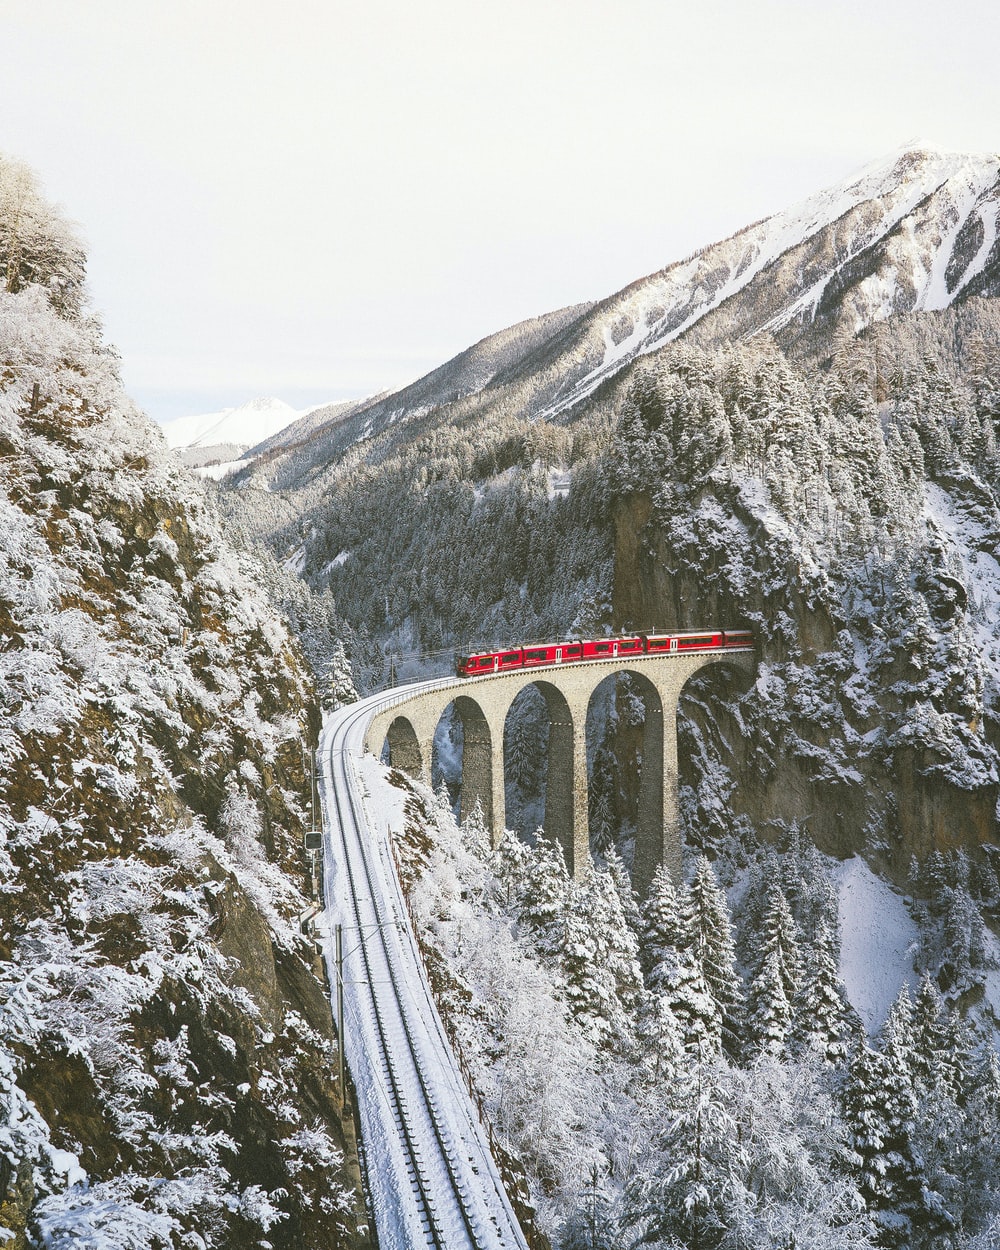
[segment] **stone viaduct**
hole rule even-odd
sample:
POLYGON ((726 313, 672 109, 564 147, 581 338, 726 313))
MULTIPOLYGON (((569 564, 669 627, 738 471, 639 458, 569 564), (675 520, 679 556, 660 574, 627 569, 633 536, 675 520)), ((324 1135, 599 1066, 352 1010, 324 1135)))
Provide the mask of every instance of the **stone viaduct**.
POLYGON ((633 883, 639 894, 645 893, 657 866, 664 863, 678 877, 682 863, 677 810, 677 705, 685 683, 700 669, 720 663, 752 671, 757 663, 752 650, 717 651, 636 657, 546 667, 465 679, 407 697, 373 717, 365 736, 365 749, 378 756, 387 740, 391 764, 412 776, 429 778, 435 732, 448 705, 453 702, 464 732, 460 817, 463 821, 478 803, 496 845, 505 829, 504 732, 507 714, 520 692, 530 685, 536 686, 546 703, 550 720, 544 817, 544 832, 562 845, 571 875, 581 877, 590 858, 586 726, 587 712, 597 687, 611 676, 626 672, 638 678, 646 709, 643 742, 633 883))

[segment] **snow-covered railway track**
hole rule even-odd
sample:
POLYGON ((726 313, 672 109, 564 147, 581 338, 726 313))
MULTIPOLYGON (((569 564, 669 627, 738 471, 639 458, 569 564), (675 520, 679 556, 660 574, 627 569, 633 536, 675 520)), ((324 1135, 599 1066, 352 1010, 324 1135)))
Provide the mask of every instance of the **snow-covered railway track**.
MULTIPOLYGON (((355 771, 354 755, 360 755, 365 727, 386 697, 377 697, 340 712, 325 728, 321 752, 327 836, 327 921, 344 927, 345 1048, 358 1094, 365 1162, 380 1250, 417 1246, 492 1249, 526 1247, 431 998, 408 919, 385 828, 371 822, 355 771)), ((420 683, 430 688, 442 683, 420 683)))

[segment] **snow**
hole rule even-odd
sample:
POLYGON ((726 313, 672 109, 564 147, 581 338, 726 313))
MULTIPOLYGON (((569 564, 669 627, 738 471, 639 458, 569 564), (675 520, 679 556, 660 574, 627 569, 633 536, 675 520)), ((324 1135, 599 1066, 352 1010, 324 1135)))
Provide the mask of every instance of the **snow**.
POLYGON ((839 970, 851 1003, 860 1015, 869 1033, 874 1033, 882 1023, 904 982, 916 991, 919 981, 913 969, 913 956, 918 942, 918 929, 901 896, 873 872, 860 857, 855 856, 837 865, 832 874, 838 889, 842 940, 839 970))
POLYGON ((297 576, 301 576, 306 564, 306 549, 304 545, 299 545, 283 562, 283 568, 297 576))
POLYGON ((546 471, 547 484, 546 493, 549 500, 556 498, 564 498, 568 496, 572 480, 572 474, 569 469, 552 467, 546 471))
POLYGON ((281 400, 273 397, 255 398, 237 407, 225 408, 219 411, 176 418, 160 423, 170 448, 202 447, 218 444, 233 444, 244 447, 252 447, 277 433, 299 418, 314 410, 316 405, 298 411, 281 400))
MULTIPOLYGON (((955 292, 949 292, 946 280, 946 273, 956 239, 967 220, 976 209, 980 199, 996 182, 997 170, 994 164, 985 166, 965 165, 948 183, 953 198, 955 218, 951 228, 940 240, 925 287, 918 295, 916 307, 923 310, 936 310, 948 307, 953 300, 955 292)), ((981 269, 986 257, 981 248, 958 283, 957 290, 981 269)), ((981 217, 987 238, 990 234, 986 221, 981 217)), ((994 207, 993 220, 993 234, 996 229, 996 211, 994 207)))
POLYGON ((995 1043, 1000 1049, 1000 940, 991 930, 986 929, 984 934, 987 953, 992 965, 983 971, 984 997, 992 1015, 995 1038, 995 1043))
MULTIPOLYGON (((346 550, 342 550, 331 560, 325 565, 321 571, 321 576, 328 574, 333 570, 342 566, 351 558, 351 552, 346 550)), ((299 548, 302 555, 302 561, 301 566, 293 570, 298 574, 301 574, 304 563, 304 548, 299 548)), ((298 557, 298 553, 296 553, 296 558, 298 557)))
POLYGON ((243 459, 239 459, 206 466, 199 466, 193 470, 196 476, 213 480, 220 481, 230 474, 246 467, 250 461, 243 459))
POLYGON ((970 624, 978 643, 979 654, 984 665, 992 669, 996 681, 1000 682, 1000 562, 994 552, 992 535, 945 490, 929 481, 925 487, 925 501, 926 515, 951 543, 953 556, 961 563, 961 577, 969 592, 970 624))
POLYGON ((1000 223, 1000 204, 983 203, 977 206, 977 211, 984 228, 984 240, 979 250, 957 283, 956 291, 964 287, 983 270, 996 242, 1000 223))

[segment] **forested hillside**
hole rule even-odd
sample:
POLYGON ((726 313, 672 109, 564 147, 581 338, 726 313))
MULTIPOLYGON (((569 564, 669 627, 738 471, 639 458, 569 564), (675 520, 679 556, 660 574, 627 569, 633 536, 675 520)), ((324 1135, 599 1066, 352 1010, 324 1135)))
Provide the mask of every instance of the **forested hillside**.
POLYGON ((312 687, 292 639, 270 606, 249 560, 226 547, 213 509, 195 480, 176 465, 155 427, 128 401, 96 319, 84 315, 83 253, 71 227, 44 201, 29 170, 0 158, 0 512, 0 1239, 6 1247, 88 1248, 359 1245, 356 1173, 331 1077, 332 1033, 328 1001, 297 919, 311 899, 302 839, 311 819, 309 765, 318 719, 312 687))
POLYGON ((846 348, 827 372, 796 372, 773 347, 752 347, 713 355, 679 347, 634 383, 612 459, 618 542, 614 609, 623 626, 656 618, 669 627, 697 627, 705 619, 752 624, 759 639, 760 665, 755 686, 723 711, 702 696, 711 684, 695 683, 687 703, 688 823, 695 842, 705 847, 723 827, 733 832, 745 816, 756 830, 802 820, 823 848, 845 855, 863 847, 904 877, 911 856, 995 840, 1000 738, 1000 589, 997 442, 999 361, 993 304, 947 315, 974 359, 966 369, 915 348, 908 321, 887 327, 877 340, 846 348))
POLYGON ((844 924, 853 923, 837 896, 836 865, 799 832, 739 858, 692 856, 686 881, 675 885, 663 871, 640 906, 616 856, 578 882, 569 881, 559 848, 543 839, 532 849, 510 836, 495 852, 474 819, 458 831, 448 801, 421 788, 397 837, 410 903, 449 1030, 471 1071, 488 1120, 529 1169, 541 1226, 560 1248, 655 1246, 669 1250, 757 1250, 801 1246, 811 1250, 938 1249, 989 1250, 1000 1233, 1000 1071, 992 1032, 941 992, 943 950, 966 990, 982 989, 996 948, 969 897, 969 863, 932 855, 914 886, 926 894, 913 992, 904 984, 883 1021, 861 1021, 837 972, 844 924), (953 941, 957 926, 967 936, 963 949, 953 941))

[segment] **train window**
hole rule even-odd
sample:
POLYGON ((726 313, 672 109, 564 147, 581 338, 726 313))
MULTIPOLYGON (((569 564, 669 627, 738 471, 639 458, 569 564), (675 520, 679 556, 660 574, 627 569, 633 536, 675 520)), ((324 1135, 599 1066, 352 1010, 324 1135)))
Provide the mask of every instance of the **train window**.
POLYGON ((670 638, 648 638, 648 647, 651 649, 668 649, 670 645, 670 638))
POLYGON ((611 643, 597 643, 595 646, 595 652, 602 653, 610 652, 611 647, 611 643))
POLYGON ((582 648, 580 644, 564 647, 564 655, 568 658, 578 658, 582 652, 582 648))
POLYGON ((547 659, 547 652, 543 650, 524 651, 524 661, 543 662, 547 659))
POLYGON ((713 644, 714 640, 712 636, 702 636, 700 637, 681 637, 678 641, 679 648, 688 647, 709 646, 713 644))
POLYGON ((630 651, 638 649, 639 645, 638 640, 625 640, 619 643, 619 651, 630 651))
POLYGON ((512 652, 510 653, 506 653, 501 656, 501 663, 511 663, 520 661, 521 657, 520 652, 512 652))
POLYGON ((483 656, 478 658, 478 667, 491 667, 493 663, 493 656, 483 656))

